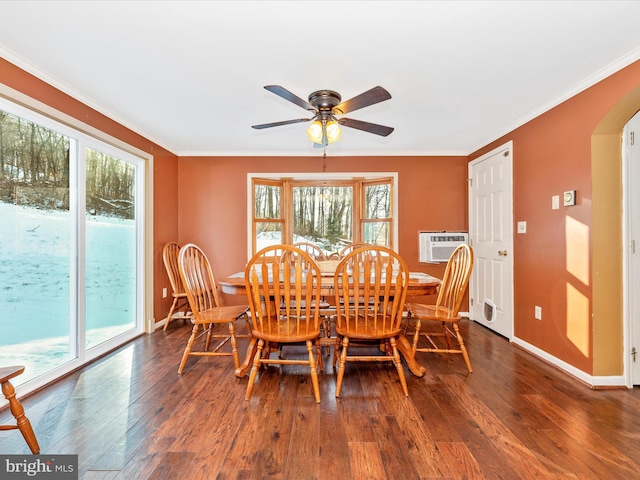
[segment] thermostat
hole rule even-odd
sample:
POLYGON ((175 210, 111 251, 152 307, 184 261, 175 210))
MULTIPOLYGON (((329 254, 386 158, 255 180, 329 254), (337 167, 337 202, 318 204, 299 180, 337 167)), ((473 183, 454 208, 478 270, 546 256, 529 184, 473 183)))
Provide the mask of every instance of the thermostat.
POLYGON ((574 190, 572 191, 568 191, 564 192, 563 201, 564 206, 572 206, 576 205, 576 191, 574 190))

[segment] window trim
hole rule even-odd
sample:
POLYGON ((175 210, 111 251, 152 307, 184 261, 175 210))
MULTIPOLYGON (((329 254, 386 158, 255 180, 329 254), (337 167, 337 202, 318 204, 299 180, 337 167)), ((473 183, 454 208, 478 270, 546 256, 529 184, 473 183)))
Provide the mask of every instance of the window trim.
MULTIPOLYGON (((253 187, 255 179, 259 179, 277 182, 287 180, 302 184, 309 182, 317 183, 321 181, 332 183, 347 182, 351 185, 353 181, 359 181, 369 184, 375 183, 385 178, 392 178, 391 210, 392 214, 390 240, 393 250, 398 251, 398 172, 300 172, 290 173, 284 172, 280 173, 268 172, 249 172, 247 178, 247 260, 253 255, 253 241, 255 237, 253 217, 255 210, 253 200, 253 187)), ((364 196, 364 192, 355 192, 355 199, 354 208, 361 209, 364 196)), ((359 225, 353 225, 354 230, 361 232, 363 225, 362 220, 359 225)), ((286 190, 282 201, 287 201, 286 190)), ((283 211, 281 215, 287 215, 283 211)))

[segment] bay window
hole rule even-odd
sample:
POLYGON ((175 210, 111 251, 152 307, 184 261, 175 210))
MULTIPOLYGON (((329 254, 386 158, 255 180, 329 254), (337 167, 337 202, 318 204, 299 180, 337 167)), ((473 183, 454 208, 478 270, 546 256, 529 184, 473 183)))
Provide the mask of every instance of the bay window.
POLYGON ((329 180, 326 174, 297 174, 293 176, 273 176, 261 174, 249 174, 249 205, 251 205, 249 246, 251 255, 265 246, 278 243, 291 244, 302 241, 310 242, 319 246, 327 253, 335 253, 348 243, 363 242, 394 248, 397 233, 396 216, 396 175, 391 173, 379 174, 334 174, 329 180))

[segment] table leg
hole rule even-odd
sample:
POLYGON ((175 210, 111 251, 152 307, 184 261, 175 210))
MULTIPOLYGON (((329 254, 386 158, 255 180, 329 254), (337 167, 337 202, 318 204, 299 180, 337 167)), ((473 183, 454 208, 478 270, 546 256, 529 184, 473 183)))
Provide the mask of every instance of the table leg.
POLYGON ((400 335, 396 340, 396 345, 399 352, 405 360, 410 370, 414 375, 418 377, 422 377, 426 373, 426 369, 419 364, 418 364, 412 351, 411 345, 407 339, 404 335, 400 335))
POLYGON ((251 336, 245 357, 242 363, 235 371, 235 377, 242 378, 246 376, 250 370, 253 363, 253 360, 257 351, 257 339, 251 336))

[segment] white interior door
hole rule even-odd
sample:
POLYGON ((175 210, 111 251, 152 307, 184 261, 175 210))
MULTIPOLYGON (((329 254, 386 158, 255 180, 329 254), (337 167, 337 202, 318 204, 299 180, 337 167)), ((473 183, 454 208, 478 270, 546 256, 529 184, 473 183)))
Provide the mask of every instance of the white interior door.
POLYGON ((469 235, 475 258, 469 287, 470 305, 470 319, 480 323, 511 340, 513 332, 513 219, 512 196, 512 142, 510 142, 469 163, 469 235))
POLYGON ((640 185, 640 112, 636 114, 626 125, 624 134, 625 142, 626 168, 626 194, 628 209, 627 245, 629 245, 628 254, 628 283, 626 289, 626 294, 629 316, 629 344, 628 349, 629 357, 625 360, 625 364, 630 366, 630 377, 633 385, 640 385, 640 296, 636 294, 640 288, 640 189, 636 186, 640 185))

